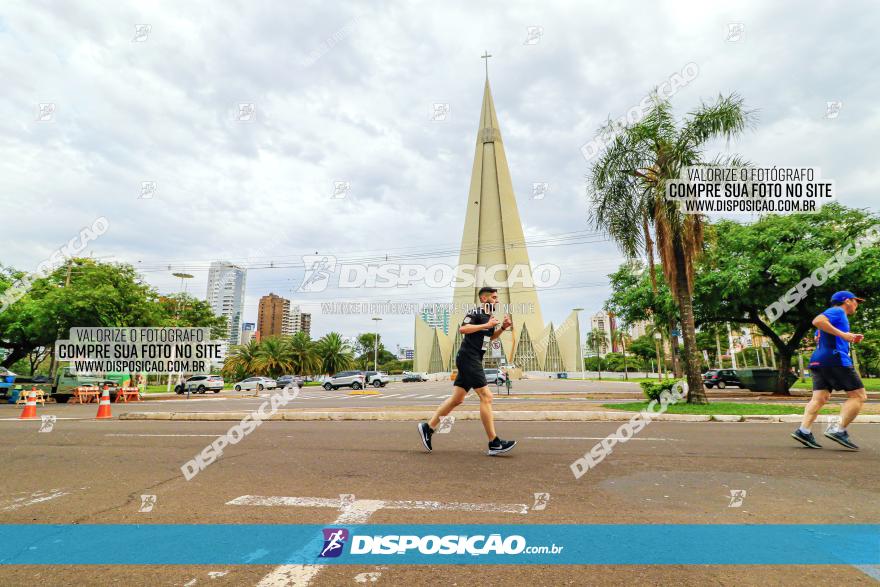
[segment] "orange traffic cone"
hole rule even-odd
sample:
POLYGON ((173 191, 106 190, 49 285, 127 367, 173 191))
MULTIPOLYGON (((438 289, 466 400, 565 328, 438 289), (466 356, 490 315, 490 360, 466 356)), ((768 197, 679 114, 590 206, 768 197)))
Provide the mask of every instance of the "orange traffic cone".
POLYGON ((27 420, 39 419, 36 413, 36 393, 35 389, 29 392, 28 398, 25 406, 19 418, 20 419, 29 419, 27 420))
POLYGON ((106 385, 104 387, 96 417, 96 419, 101 419, 112 418, 111 412, 110 397, 109 391, 106 385))

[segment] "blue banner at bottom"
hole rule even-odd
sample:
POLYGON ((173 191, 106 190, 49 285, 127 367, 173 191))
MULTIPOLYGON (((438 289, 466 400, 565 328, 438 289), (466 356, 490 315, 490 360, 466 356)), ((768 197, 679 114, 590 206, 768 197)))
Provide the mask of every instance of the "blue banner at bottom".
POLYGON ((279 564, 447 564, 726 565, 738 564, 761 565, 880 565, 880 525, 346 525, 330 526, 308 525, 58 525, 38 524, 30 525, 0 525, 1 565, 115 564, 126 565, 279 564))

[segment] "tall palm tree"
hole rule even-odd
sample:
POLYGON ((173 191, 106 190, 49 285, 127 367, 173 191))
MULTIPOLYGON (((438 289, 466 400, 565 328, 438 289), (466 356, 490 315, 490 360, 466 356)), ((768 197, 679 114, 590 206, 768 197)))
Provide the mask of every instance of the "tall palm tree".
POLYGON ((278 377, 293 370, 294 366, 291 353, 288 339, 286 337, 274 336, 262 340, 253 364, 256 369, 263 375, 274 378, 278 377))
POLYGON ((289 347, 290 355, 293 365, 293 372, 297 374, 308 375, 315 375, 320 369, 320 361, 315 349, 315 344, 311 340, 307 332, 301 331, 294 334, 289 340, 289 347))
MULTIPOLYGON (((592 202, 590 220, 595 226, 606 231, 629 258, 639 258, 643 252, 648 256, 652 277, 655 246, 660 257, 664 275, 679 308, 684 342, 685 372, 689 389, 687 403, 707 403, 701 377, 696 342, 693 308, 693 267, 703 247, 703 219, 700 215, 682 213, 677 204, 664 198, 666 181, 679 179, 683 167, 707 164, 703 150, 707 142, 720 138, 730 139, 741 135, 754 121, 754 114, 744 108, 743 100, 735 93, 726 97, 720 95, 714 104, 704 104, 684 117, 680 128, 675 121, 669 101, 657 99, 643 120, 622 128, 612 144, 593 167, 589 182, 592 202)), ((734 155, 710 162, 739 166, 745 163, 734 155)))
POLYGON ((345 341, 339 333, 330 332, 316 342, 316 352, 319 358, 321 371, 325 374, 330 375, 349 368, 354 363, 351 346, 345 341))
POLYGON ((237 345, 232 347, 228 353, 220 373, 225 377, 237 380, 242 379, 256 372, 255 362, 260 349, 260 342, 252 338, 246 345, 237 345))

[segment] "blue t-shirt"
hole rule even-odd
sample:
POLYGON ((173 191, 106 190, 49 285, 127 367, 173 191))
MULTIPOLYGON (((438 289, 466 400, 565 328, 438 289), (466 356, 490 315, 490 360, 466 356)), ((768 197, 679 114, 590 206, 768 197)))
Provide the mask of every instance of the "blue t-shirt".
MULTIPOLYGON (((820 331, 818 344, 810 360, 810 367, 818 367, 837 366, 852 367, 853 363, 849 353, 849 343, 842 338, 820 331)), ((843 308, 836 306, 823 311, 823 315, 827 317, 831 325, 844 332, 850 332, 849 321, 843 308)))

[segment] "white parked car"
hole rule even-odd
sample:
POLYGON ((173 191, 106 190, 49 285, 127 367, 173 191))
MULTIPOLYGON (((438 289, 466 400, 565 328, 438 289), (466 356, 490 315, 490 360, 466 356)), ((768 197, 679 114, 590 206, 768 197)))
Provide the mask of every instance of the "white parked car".
POLYGON ((387 385, 390 381, 389 375, 383 372, 379 371, 366 371, 365 374, 365 383, 374 387, 383 387, 387 385))
POLYGON ((333 375, 327 379, 323 385, 324 389, 329 391, 338 389, 341 387, 349 387, 355 390, 359 390, 363 388, 365 384, 365 376, 363 372, 359 371, 344 371, 333 375))
POLYGON ((274 389, 278 386, 275 380, 267 377, 250 377, 234 384, 234 391, 251 390, 262 391, 265 389, 274 389))
POLYGON ((224 380, 221 376, 215 375, 196 375, 188 379, 184 382, 175 386, 175 393, 182 394, 188 391, 203 394, 207 391, 212 391, 218 394, 224 387, 224 380))

